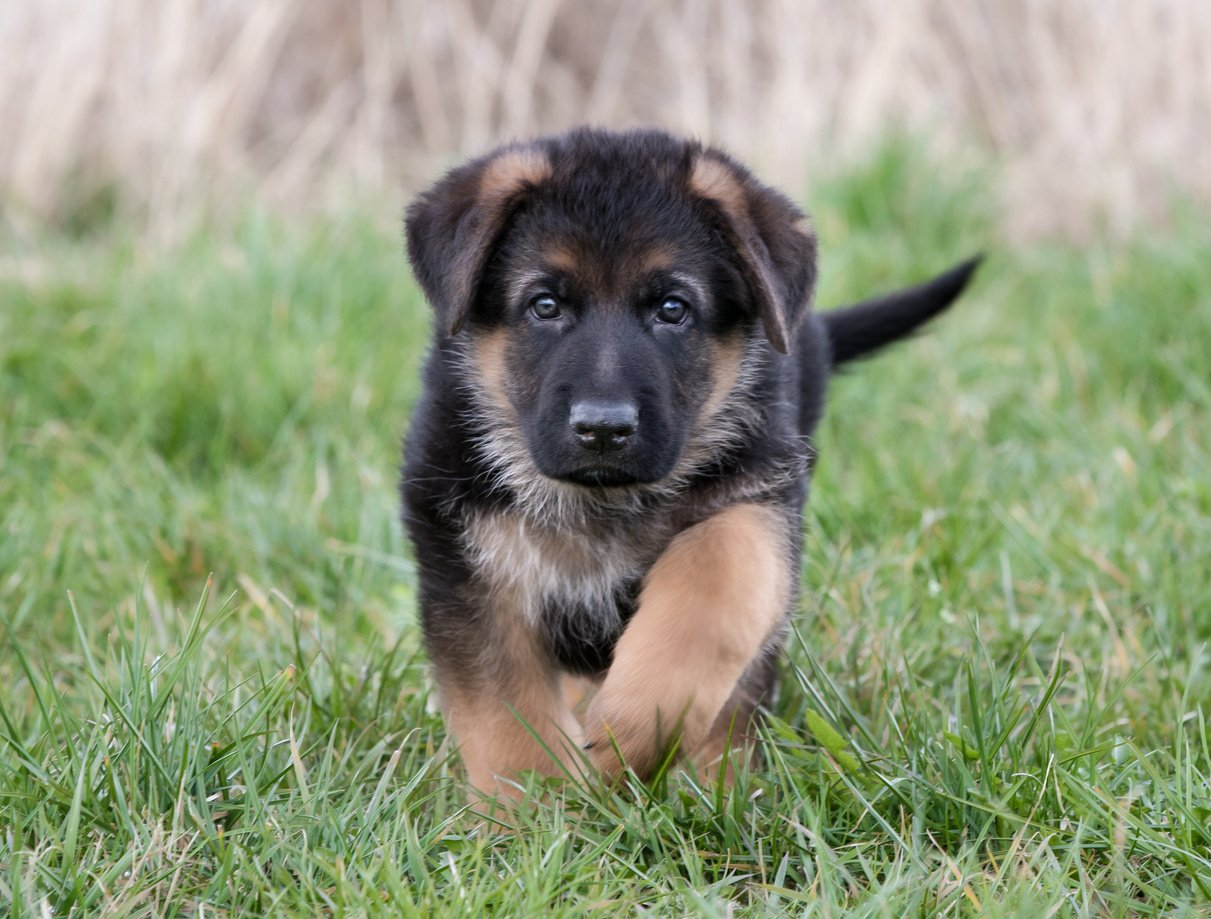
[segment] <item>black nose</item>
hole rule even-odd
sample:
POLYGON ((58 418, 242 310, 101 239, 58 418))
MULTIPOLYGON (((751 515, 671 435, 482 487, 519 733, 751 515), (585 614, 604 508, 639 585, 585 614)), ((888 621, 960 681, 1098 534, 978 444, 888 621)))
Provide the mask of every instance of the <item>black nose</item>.
POLYGON ((576 438, 584 448, 604 453, 621 449, 636 432, 638 419, 637 408, 632 404, 624 402, 607 402, 587 401, 574 404, 571 409, 570 424, 576 438))

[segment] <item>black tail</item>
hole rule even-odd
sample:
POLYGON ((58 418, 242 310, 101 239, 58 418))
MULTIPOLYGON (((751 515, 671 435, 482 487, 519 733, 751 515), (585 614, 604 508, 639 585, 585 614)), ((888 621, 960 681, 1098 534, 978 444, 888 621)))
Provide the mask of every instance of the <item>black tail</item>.
POLYGON ((949 306, 965 288, 983 256, 977 256, 922 284, 878 297, 847 307, 819 314, 827 330, 834 368, 854 359, 865 356, 907 335, 949 306))

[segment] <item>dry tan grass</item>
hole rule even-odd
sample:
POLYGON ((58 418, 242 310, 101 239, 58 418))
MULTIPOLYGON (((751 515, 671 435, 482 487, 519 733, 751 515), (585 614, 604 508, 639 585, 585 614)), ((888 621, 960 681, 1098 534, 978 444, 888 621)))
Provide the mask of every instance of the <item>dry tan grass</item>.
POLYGON ((724 143, 774 181, 802 191, 805 175, 851 155, 893 124, 925 132, 942 144, 986 146, 1004 163, 1002 190, 1014 233, 1081 232, 1104 221, 1117 228, 1163 215, 1175 193, 1211 198, 1211 4, 1203 0, 887 0, 500 0, 257 0, 12 0, 0 9, 0 200, 11 222, 60 216, 103 187, 117 188, 127 207, 168 223, 253 191, 280 205, 311 207, 358 189, 399 200, 452 159, 506 138, 591 122, 615 125, 656 124, 724 143))

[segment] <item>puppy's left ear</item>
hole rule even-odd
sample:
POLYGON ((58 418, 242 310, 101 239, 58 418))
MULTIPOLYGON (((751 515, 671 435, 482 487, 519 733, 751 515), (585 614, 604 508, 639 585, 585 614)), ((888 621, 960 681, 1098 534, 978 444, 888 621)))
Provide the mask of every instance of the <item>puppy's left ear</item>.
POLYGON ((445 335, 456 335, 470 314, 485 266, 492 251, 529 192, 548 178, 552 169, 545 153, 534 147, 514 146, 503 148, 451 171, 408 208, 405 220, 408 255, 420 285, 437 313, 439 327, 445 335))
POLYGON ((783 194, 758 182, 747 170, 717 150, 709 149, 699 154, 693 163, 689 179, 690 192, 707 202, 715 213, 716 223, 733 250, 771 345, 781 353, 789 353, 795 331, 810 305, 814 292, 816 273, 817 239, 806 216, 783 194))

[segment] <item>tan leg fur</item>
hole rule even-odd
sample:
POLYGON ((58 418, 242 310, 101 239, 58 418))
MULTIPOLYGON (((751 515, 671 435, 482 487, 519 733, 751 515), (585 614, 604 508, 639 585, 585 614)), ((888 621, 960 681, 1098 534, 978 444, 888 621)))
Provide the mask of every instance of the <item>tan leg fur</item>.
POLYGON ((540 652, 535 638, 520 616, 509 610, 508 625, 492 644, 492 663, 487 669, 494 679, 484 678, 474 687, 441 687, 447 724, 460 748, 469 783, 482 794, 515 797, 519 794, 512 782, 523 772, 531 770, 543 775, 560 776, 566 771, 576 776, 582 771, 579 751, 583 732, 563 697, 559 675, 540 652))
POLYGON ((743 674, 786 613, 790 585, 785 518, 775 510, 754 504, 736 504, 680 534, 652 568, 640 596, 638 608, 616 647, 613 665, 585 717, 586 739, 593 763, 608 775, 620 769, 615 744, 627 763, 641 775, 650 773, 680 734, 681 750, 721 754, 723 743, 708 744, 711 729, 743 674))

